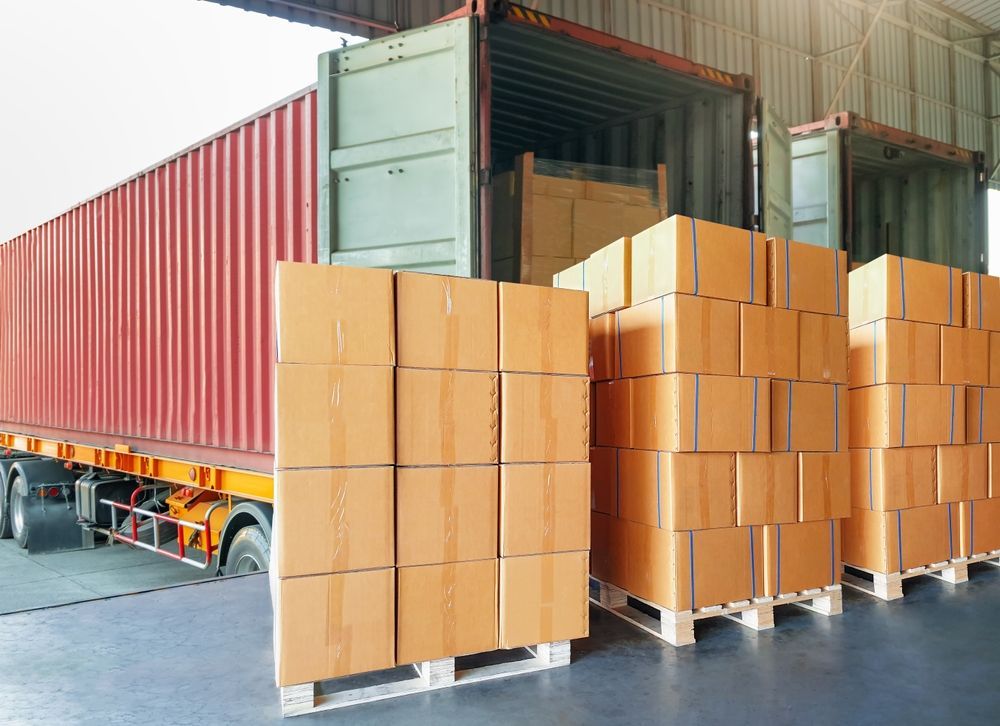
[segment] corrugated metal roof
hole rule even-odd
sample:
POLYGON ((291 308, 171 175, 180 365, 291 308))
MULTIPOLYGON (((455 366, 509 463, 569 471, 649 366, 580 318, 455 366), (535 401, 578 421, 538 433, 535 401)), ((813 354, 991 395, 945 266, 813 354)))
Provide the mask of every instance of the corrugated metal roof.
POLYGON ((943 5, 995 30, 1000 32, 1000 3, 996 0, 940 0, 943 5))

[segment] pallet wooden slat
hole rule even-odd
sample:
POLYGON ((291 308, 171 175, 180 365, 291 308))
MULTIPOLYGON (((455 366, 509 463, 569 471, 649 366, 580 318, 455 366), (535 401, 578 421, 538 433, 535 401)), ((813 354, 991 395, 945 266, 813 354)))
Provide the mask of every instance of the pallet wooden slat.
POLYGON ((843 564, 842 581, 844 585, 886 601, 892 601, 903 597, 902 582, 906 579, 921 576, 927 576, 953 584, 959 584, 968 581, 968 565, 978 563, 982 563, 1000 567, 1000 550, 993 551, 908 569, 902 572, 884 573, 874 571, 854 565, 843 564), (872 577, 871 581, 856 575, 851 570, 866 573, 872 577))

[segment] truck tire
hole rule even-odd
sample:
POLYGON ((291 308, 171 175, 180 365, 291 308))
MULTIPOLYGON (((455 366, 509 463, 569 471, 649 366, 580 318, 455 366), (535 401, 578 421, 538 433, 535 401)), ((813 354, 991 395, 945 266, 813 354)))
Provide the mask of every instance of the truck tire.
POLYGON ((268 570, 270 554, 270 546, 261 526, 257 525, 244 527, 237 532, 230 546, 224 569, 224 575, 243 574, 268 570))
POLYGON ((8 483, 5 478, 0 474, 0 539, 10 539, 12 535, 9 502, 9 494, 8 483))
POLYGON ((8 483, 10 489, 8 508, 10 517, 12 537, 21 549, 27 548, 28 530, 28 521, 26 507, 27 489, 23 484, 20 476, 14 475, 8 483))

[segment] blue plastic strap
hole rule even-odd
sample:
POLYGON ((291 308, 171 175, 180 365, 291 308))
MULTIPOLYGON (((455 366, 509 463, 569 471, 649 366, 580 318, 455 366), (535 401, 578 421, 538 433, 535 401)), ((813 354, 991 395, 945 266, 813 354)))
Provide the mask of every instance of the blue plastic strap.
POLYGON ((898 556, 898 568, 901 572, 903 568, 902 553, 902 543, 901 520, 901 510, 897 510, 897 534, 898 556))
POLYGON ((693 257, 693 273, 694 277, 693 294, 697 295, 699 291, 698 255, 697 241, 696 222, 692 216, 691 221, 692 253, 693 257))
POLYGON ((582 286, 583 290, 587 290, 586 281, 586 261, 583 261, 581 266, 582 274, 582 286))
POLYGON ((694 561, 694 548, 693 531, 689 529, 689 563, 691 606, 691 610, 695 610, 695 584, 694 561))
POLYGON ((661 477, 660 454, 659 452, 655 452, 656 458, 656 491, 657 513, 657 527, 662 529, 661 506, 661 477))
POLYGON ((619 377, 623 376, 623 370, 622 361, 623 357, 622 352, 620 322, 620 312, 616 310, 615 314, 618 355, 618 369, 617 374, 619 377))
POLYGON ((951 402, 950 425, 950 430, 949 443, 954 445, 954 429, 955 407, 955 385, 951 384, 951 402))
POLYGON ((786 300, 786 308, 790 308, 790 269, 789 246, 789 242, 786 238, 785 243, 785 270, 786 300))
POLYGON ((982 443, 983 439, 983 421, 984 387, 981 386, 979 389, 980 390, 979 403, 979 419, 978 423, 979 433, 979 443, 982 443))
POLYGON ((661 373, 666 373, 665 364, 665 296, 660 296, 661 320, 660 325, 661 339, 661 373))
POLYGON ((982 316, 982 275, 983 274, 979 273, 978 300, 979 329, 982 329, 983 325, 982 316))
POLYGON ((781 594, 781 524, 776 524, 777 556, 776 560, 777 564, 776 585, 777 592, 774 594, 781 594))
MULTIPOLYGON (((974 499, 970 503, 970 542, 969 553, 970 555, 975 553, 974 544, 974 499)), ((949 518, 950 521, 950 515, 949 518)))
POLYGON ((753 396, 752 419, 751 441, 752 447, 752 451, 756 452, 756 430, 758 406, 758 377, 753 377, 753 396))
POLYGON ((561 272, 557 272, 556 277, 555 287, 557 288, 561 288, 560 278, 561 276, 561 272))
POLYGON ((952 271, 950 267, 948 269, 948 273, 949 291, 948 295, 949 303, 949 312, 948 325, 952 325, 953 313, 952 294, 953 290, 953 286, 952 271))
POLYGON ((877 383, 877 321, 872 321, 873 331, 873 385, 877 383))
POLYGON ((835 520, 831 519, 829 523, 830 525, 830 584, 832 585, 836 584, 835 581, 835 520))
POLYGON ((899 257, 900 284, 901 296, 901 316, 903 320, 906 320, 906 311, 905 288, 905 282, 903 258, 899 257))
POLYGON ((750 544, 750 559, 751 581, 752 598, 757 598, 756 590, 755 571, 755 545, 754 541, 753 526, 748 527, 750 544))
POLYGON ((870 510, 874 510, 873 501, 873 449, 869 448, 869 470, 868 474, 869 492, 869 500, 870 510))
POLYGON ((839 274, 839 250, 833 248, 833 253, 835 272, 835 283, 836 305, 836 314, 841 315, 840 295, 839 274))
POLYGON ((749 303, 754 304, 754 238, 754 234, 752 230, 749 231, 750 253, 749 280, 750 286, 750 292, 749 303))
POLYGON ((835 423, 834 434, 834 451, 836 452, 840 451, 839 446, 839 407, 838 384, 833 384, 834 394, 834 408, 835 418, 834 425, 835 423))
POLYGON ((787 409, 786 420, 786 451, 791 451, 792 427, 792 382, 790 379, 788 382, 787 409))
POLYGON ((950 554, 948 559, 954 558, 953 537, 952 508, 951 503, 947 503, 948 515, 949 548, 950 554))
POLYGON ((903 383, 902 388, 901 422, 901 441, 900 446, 905 447, 905 431, 906 409, 906 396, 907 384, 903 383))
POLYGON ((700 374, 695 373, 695 380, 694 411, 694 436, 693 449, 696 453, 698 450, 698 440, 699 418, 699 400, 700 378, 700 374))
POLYGON ((620 483, 620 449, 616 448, 616 516, 620 516, 620 492, 621 488, 620 483))

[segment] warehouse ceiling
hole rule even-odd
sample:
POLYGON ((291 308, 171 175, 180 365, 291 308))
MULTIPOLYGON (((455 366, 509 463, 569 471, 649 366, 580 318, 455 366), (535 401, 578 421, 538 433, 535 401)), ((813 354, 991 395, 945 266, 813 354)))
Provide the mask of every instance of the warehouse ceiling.
POLYGON ((987 26, 993 30, 1000 32, 1000 2, 996 0, 941 0, 942 4, 949 8, 962 14, 983 25, 987 26))

